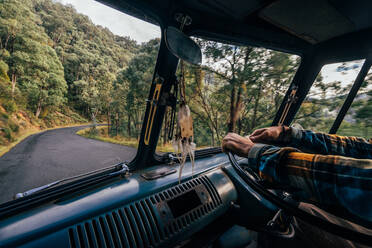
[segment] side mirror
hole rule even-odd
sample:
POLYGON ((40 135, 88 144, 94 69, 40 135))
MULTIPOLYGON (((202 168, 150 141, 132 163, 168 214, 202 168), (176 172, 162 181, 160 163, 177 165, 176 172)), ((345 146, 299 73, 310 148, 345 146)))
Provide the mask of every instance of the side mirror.
POLYGON ((179 58, 192 64, 201 64, 202 60, 202 55, 200 47, 189 37, 176 28, 169 26, 165 31, 165 41, 168 48, 175 56, 179 58))

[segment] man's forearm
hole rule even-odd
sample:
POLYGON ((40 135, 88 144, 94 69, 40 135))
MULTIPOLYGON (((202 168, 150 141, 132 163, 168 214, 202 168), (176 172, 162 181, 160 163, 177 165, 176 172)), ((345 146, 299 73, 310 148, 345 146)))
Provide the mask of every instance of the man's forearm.
POLYGON ((265 177, 270 179, 275 182, 286 186, 290 186, 299 190, 295 195, 302 201, 312 202, 323 208, 334 210, 340 210, 347 213, 351 216, 362 218, 372 221, 372 161, 365 159, 356 159, 339 156, 329 155, 330 156, 303 153, 291 148, 280 148, 273 146, 262 146, 260 147, 254 147, 248 156, 250 163, 254 163, 256 170, 261 172, 265 177), (256 158, 252 152, 255 152, 256 158))
POLYGON ((287 142, 288 146, 296 147, 301 150, 311 151, 313 153, 328 155, 333 155, 348 156, 358 158, 372 159, 372 144, 368 142, 362 138, 352 137, 348 137, 335 135, 331 135, 323 133, 317 133, 307 130, 302 130, 291 128, 291 131, 287 132, 286 137, 287 142))

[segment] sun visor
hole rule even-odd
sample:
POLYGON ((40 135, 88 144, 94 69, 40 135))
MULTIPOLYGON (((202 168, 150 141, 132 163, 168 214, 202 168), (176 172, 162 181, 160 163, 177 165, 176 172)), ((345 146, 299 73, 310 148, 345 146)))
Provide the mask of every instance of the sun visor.
POLYGON ((270 23, 277 26, 282 29, 313 44, 328 40, 335 37, 354 31, 356 26, 346 17, 339 12, 325 0, 304 0, 300 1, 296 0, 281 0, 273 3, 262 10, 259 14, 260 17, 270 23))

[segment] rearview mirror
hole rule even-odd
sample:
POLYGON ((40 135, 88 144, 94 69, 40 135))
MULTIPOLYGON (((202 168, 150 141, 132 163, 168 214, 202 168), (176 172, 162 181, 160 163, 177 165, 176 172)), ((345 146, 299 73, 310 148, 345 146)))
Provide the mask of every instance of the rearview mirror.
POLYGON ((166 44, 169 50, 177 57, 183 60, 192 64, 200 64, 202 61, 202 55, 200 47, 189 37, 176 28, 174 27, 168 27, 165 31, 165 38, 166 44))

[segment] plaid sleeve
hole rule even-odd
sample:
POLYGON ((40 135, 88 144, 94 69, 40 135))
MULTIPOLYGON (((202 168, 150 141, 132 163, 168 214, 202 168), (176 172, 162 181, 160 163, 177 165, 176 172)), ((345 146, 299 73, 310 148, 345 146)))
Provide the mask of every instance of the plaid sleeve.
POLYGON ((262 146, 256 154, 256 168, 261 175, 272 180, 277 183, 299 190, 295 195, 302 201, 311 202, 333 213, 340 213, 352 220, 363 220, 372 223, 372 160, 351 158, 335 155, 322 155, 302 153, 295 149, 290 147, 282 148, 271 146, 262 146))
POLYGON ((309 151, 312 153, 329 155, 333 155, 348 156, 355 158, 368 159, 372 159, 372 145, 371 141, 372 140, 368 141, 363 138, 353 137, 348 137, 336 135, 331 135, 323 133, 317 133, 307 130, 302 130, 291 128, 291 132, 287 135, 291 136, 287 138, 289 141, 288 146, 292 146, 304 151, 309 151))

